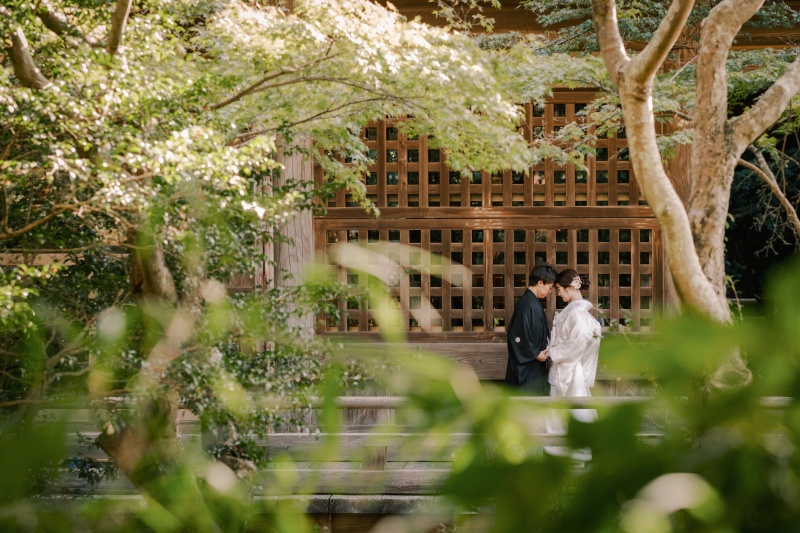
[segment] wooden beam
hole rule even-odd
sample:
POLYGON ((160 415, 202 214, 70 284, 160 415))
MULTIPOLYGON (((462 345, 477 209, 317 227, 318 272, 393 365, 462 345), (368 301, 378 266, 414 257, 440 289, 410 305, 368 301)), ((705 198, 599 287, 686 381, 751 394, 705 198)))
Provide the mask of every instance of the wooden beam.
MULTIPOLYGON (((531 11, 505 2, 500 10, 489 6, 483 6, 484 15, 494 19, 494 33, 518 32, 525 34, 542 34, 548 31, 555 31, 587 21, 585 18, 545 27, 537 20, 537 16, 531 11)), ((770 47, 775 48, 792 48, 800 39, 800 24, 790 28, 753 28, 745 25, 733 45, 732 50, 740 50, 770 47)), ((433 13, 435 5, 426 0, 393 0, 392 3, 402 15, 411 20, 419 16, 424 23, 441 27, 447 22, 442 18, 437 18, 433 13)), ((785 3, 794 10, 800 10, 800 1, 790 0, 785 3)), ((644 43, 625 43, 633 49, 643 48, 644 43)), ((379 3, 386 4, 385 0, 379 3)), ((677 48, 682 45, 678 43, 677 48)))
MULTIPOLYGON (((531 225, 530 217, 508 218, 464 218, 451 219, 442 218, 432 219, 382 218, 378 219, 362 218, 358 219, 340 218, 319 218, 316 223, 321 229, 351 229, 355 227, 371 230, 459 229, 465 230, 520 229, 528 229, 531 225)), ((569 218, 542 218, 535 221, 536 229, 556 230, 561 229, 603 229, 610 228, 655 229, 659 227, 656 218, 581 218, 579 214, 569 218)), ((569 216, 569 208, 561 207, 563 216, 569 216)))
MULTIPOLYGON (((439 207, 435 208, 413 207, 381 207, 381 219, 496 219, 545 218, 616 218, 620 219, 639 218, 655 218, 654 214, 648 206, 621 206, 605 207, 589 206, 555 207, 439 207)), ((344 219, 361 219, 374 220, 374 214, 370 213, 360 207, 328 208, 325 216, 315 217, 316 220, 344 219)))

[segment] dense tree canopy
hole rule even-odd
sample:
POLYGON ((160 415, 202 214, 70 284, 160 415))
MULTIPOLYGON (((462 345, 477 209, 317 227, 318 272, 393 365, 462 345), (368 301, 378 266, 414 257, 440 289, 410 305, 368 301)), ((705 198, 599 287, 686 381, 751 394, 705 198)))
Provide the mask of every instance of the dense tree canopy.
MULTIPOLYGON (((247 470, 249 431, 263 432, 275 419, 275 411, 239 401, 247 389, 267 395, 302 405, 319 381, 324 345, 296 334, 287 324, 289 314, 316 313, 351 295, 350 288, 320 276, 298 287, 270 287, 264 276, 265 244, 282 237, 277 228, 303 210, 320 209, 316 200, 345 185, 369 208, 362 181, 368 157, 359 133, 369 120, 385 116, 409 116, 403 124, 409 134, 424 134, 445 150, 452 169, 525 168, 544 157, 579 161, 587 146, 526 145, 517 131, 520 115, 516 102, 543 99, 564 70, 556 70, 543 80, 530 77, 551 59, 535 55, 535 44, 486 53, 470 37, 405 20, 394 11, 360 0, 299 2, 294 11, 259 3, 63 2, 4 5, 0 33, 8 37, 0 71, 0 125, 3 249, 28 265, 3 270, 2 404, 19 420, 33 418, 39 404, 80 393, 100 398, 125 394, 141 397, 140 413, 162 412, 169 423, 156 429, 139 426, 131 413, 106 425, 103 447, 116 459, 126 455, 118 448, 131 434, 147 441, 174 440, 177 406, 189 406, 220 439, 215 452, 247 470), (296 139, 314 140, 305 154, 326 170, 326 185, 312 190, 292 179, 277 185, 278 151, 292 150, 296 139), (226 296, 224 281, 257 274, 262 291, 226 296), (54 266, 35 268, 29 263, 47 254, 58 259, 54 266)), ((135 464, 119 465, 136 484, 146 483, 135 464)))

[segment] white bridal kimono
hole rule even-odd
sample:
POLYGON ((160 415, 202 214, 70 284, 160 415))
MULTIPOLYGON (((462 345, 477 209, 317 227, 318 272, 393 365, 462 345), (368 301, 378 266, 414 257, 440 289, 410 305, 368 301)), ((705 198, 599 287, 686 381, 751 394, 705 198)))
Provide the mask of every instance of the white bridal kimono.
MULTIPOLYGON (((552 362, 548 380, 551 386, 550 397, 590 397, 596 374, 601 336, 601 325, 590 313, 593 306, 586 300, 578 300, 570 303, 555 317, 548 349, 552 362)), ((562 433, 566 431, 564 412, 553 410, 548 418, 547 425, 547 433, 562 433)), ((591 422, 597 419, 596 409, 576 409, 571 411, 573 417, 580 421, 591 422)), ((569 451, 561 447, 545 447, 546 452, 555 455, 569 454, 569 451)), ((582 453, 570 453, 575 459, 588 460, 591 456, 588 450, 581 450, 582 453)))

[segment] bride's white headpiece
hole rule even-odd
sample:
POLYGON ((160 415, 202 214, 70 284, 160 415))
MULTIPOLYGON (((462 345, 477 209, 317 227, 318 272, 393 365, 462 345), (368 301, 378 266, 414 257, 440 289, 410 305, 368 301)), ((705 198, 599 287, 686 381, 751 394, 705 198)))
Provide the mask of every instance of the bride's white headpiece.
POLYGON ((571 283, 569 285, 577 290, 581 290, 580 289, 582 285, 581 281, 579 277, 575 277, 571 283))

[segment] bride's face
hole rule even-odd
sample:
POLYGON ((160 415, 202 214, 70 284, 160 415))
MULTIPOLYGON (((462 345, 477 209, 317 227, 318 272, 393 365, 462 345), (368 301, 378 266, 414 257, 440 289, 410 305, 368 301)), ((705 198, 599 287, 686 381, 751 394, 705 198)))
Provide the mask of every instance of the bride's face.
POLYGON ((572 298, 572 292, 570 287, 565 288, 558 285, 556 285, 557 292, 559 296, 562 300, 566 302, 570 302, 572 298))

